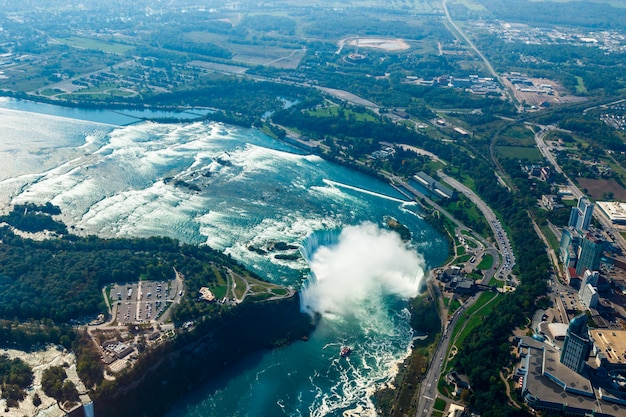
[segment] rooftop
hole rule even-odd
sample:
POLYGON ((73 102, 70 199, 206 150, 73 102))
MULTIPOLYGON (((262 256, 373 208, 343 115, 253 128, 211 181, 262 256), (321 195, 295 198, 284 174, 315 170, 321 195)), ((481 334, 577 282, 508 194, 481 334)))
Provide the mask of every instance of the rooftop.
POLYGON ((560 363, 560 351, 550 345, 536 341, 529 337, 523 337, 520 344, 520 351, 522 358, 520 369, 524 375, 524 388, 542 404, 550 408, 559 407, 566 404, 569 412, 578 415, 582 415, 593 412, 597 415, 608 415, 626 417, 626 408, 598 398, 600 393, 586 376, 579 374, 560 363))
POLYGON ((626 203, 614 202, 598 202, 596 203, 609 218, 612 222, 617 223, 626 223, 626 203))
POLYGON ((626 330, 598 329, 596 330, 590 330, 590 335, 599 353, 600 351, 607 362, 613 365, 626 365, 626 330))

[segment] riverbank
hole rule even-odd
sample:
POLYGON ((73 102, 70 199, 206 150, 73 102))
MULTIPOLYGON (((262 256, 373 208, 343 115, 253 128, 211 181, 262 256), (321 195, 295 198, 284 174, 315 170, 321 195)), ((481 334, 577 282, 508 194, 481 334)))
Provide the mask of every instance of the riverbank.
POLYGON ((98 417, 121 417, 143 415, 162 416, 178 401, 194 388, 214 382, 225 377, 223 373, 227 368, 249 357, 255 352, 280 347, 308 337, 315 325, 310 316, 300 311, 300 298, 297 293, 291 297, 278 300, 241 304, 226 317, 206 321, 197 325, 193 331, 181 334, 176 340, 147 354, 141 362, 130 372, 119 377, 116 386, 109 386, 105 381, 94 402, 94 408, 98 417))

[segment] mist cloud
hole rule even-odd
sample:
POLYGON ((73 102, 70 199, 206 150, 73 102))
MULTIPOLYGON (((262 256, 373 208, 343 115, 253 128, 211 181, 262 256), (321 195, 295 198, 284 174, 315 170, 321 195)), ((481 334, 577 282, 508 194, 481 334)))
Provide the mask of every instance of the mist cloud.
POLYGON ((303 303, 305 310, 326 314, 348 315, 374 302, 380 302, 385 295, 394 295, 404 299, 416 296, 421 282, 424 277, 424 258, 407 247, 396 233, 380 228, 372 223, 365 223, 357 226, 349 226, 343 229, 338 238, 336 244, 318 247, 310 261, 310 269, 314 275, 303 290, 303 303))

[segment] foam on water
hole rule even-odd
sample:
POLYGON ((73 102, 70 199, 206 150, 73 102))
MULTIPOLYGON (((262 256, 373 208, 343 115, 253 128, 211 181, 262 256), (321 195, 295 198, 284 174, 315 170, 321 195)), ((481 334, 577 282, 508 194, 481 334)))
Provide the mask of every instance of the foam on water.
POLYGON ((330 389, 317 389, 315 399, 308 409, 311 416, 335 415, 343 411, 351 415, 376 415, 370 396, 372 387, 388 381, 396 372, 397 363, 405 358, 412 338, 406 309, 396 310, 399 300, 416 296, 421 282, 424 277, 424 259, 405 245, 395 233, 380 229, 373 222, 359 225, 346 227, 340 232, 325 231, 314 234, 303 245, 302 252, 310 264, 310 276, 302 290, 302 307, 306 311, 320 314, 331 332, 346 339, 329 344, 324 347, 338 352, 342 345, 352 346, 355 352, 345 361, 337 357, 332 363, 327 373, 311 380, 313 385, 325 385, 328 381, 328 375, 336 374, 337 378, 330 389))
POLYGON ((404 203, 405 200, 389 196, 360 188, 334 181, 330 180, 325 180, 324 182, 334 187, 339 187, 357 191, 363 193, 365 193, 382 198, 388 199, 400 203, 404 203))
MULTIPOLYGON (((0 147, 0 152, 24 152, 30 165, 11 171, 0 166, 0 188, 16 202, 53 202, 61 207, 66 223, 82 232, 106 237, 166 235, 191 243, 205 243, 227 253, 267 279, 299 288, 310 269, 315 277, 303 290, 303 297, 310 309, 322 313, 323 319, 308 343, 296 343, 283 349, 264 353, 250 369, 240 369, 223 387, 194 402, 187 411, 176 411, 186 416, 259 415, 370 415, 374 409, 369 396, 375 385, 388 382, 396 372, 397 363, 405 357, 413 336, 403 300, 415 294, 423 277, 424 260, 391 233, 373 225, 390 214, 409 226, 414 236, 412 245, 432 257, 434 243, 446 247, 420 220, 417 207, 393 196, 395 191, 385 184, 275 141, 259 132, 213 123, 198 122, 170 125, 147 122, 116 128, 65 119, 66 124, 41 115, 51 131, 25 152, 18 145, 0 147), (274 253, 261 254, 250 250, 250 246, 262 248, 275 241, 302 246, 303 260, 277 259, 274 253), (355 350, 347 360, 338 358, 341 345, 350 344, 355 350)), ((0 121, 5 117, 24 117, 1 112, 0 121)))

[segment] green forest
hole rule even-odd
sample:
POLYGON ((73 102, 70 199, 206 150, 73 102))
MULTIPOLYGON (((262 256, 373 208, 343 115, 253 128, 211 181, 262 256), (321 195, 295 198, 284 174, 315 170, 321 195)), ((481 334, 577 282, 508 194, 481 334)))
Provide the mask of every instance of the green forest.
MULTIPOLYGON (((86 237, 64 234, 59 238, 37 241, 17 236, 8 225, 0 228, 0 239, 3 243, 0 247, 0 318, 17 319, 22 321, 51 319, 55 322, 85 321, 107 311, 101 291, 106 284, 132 282, 143 280, 169 280, 174 278, 174 268, 185 275, 188 292, 195 295, 201 286, 215 284, 216 278, 213 268, 228 268, 246 273, 244 268, 231 259, 208 247, 182 244, 173 239, 157 237, 142 239, 102 239, 92 236, 86 237)), ((2 219, 12 226, 37 231, 52 227, 60 233, 60 224, 43 211, 34 209, 26 210, 19 206, 2 219)), ((204 302, 194 307, 195 302, 189 300, 178 317, 188 319, 193 314, 204 314, 210 307, 204 302)))

